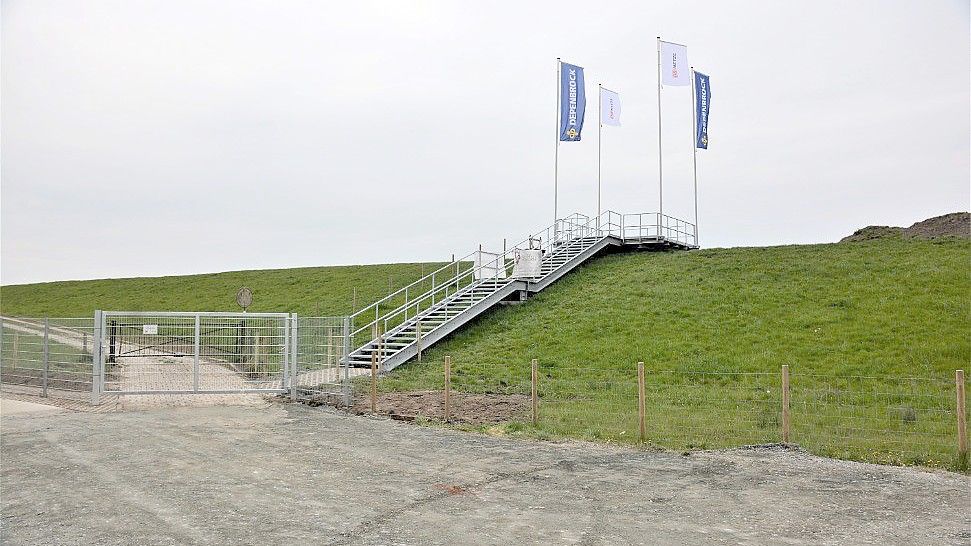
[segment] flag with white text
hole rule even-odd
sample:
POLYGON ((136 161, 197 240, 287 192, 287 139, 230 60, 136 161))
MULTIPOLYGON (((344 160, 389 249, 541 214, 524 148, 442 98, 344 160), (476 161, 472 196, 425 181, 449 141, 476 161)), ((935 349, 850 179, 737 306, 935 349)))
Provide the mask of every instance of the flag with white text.
POLYGON ((560 129, 559 141, 581 141, 581 133, 583 125, 585 109, 585 97, 583 68, 566 63, 561 63, 560 82, 560 129))
POLYGON ((687 47, 683 45, 675 43, 660 41, 661 54, 660 63, 661 79, 662 85, 675 86, 686 86, 690 85, 690 78, 687 54, 687 47))
POLYGON ((601 87, 601 113, 600 120, 603 125, 620 126, 621 105, 618 93, 601 87))
POLYGON ((710 99, 711 96, 709 78, 708 76, 696 71, 694 73, 695 80, 696 118, 696 148, 707 149, 708 145, 708 126, 710 99))

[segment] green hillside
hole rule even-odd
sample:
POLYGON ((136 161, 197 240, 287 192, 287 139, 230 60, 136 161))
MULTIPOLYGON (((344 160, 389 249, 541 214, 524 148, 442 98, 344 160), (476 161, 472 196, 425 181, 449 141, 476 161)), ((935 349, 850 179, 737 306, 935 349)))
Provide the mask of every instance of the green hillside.
MULTIPOLYGON (((442 389, 442 357, 452 355, 452 387, 459 392, 494 395, 530 393, 529 360, 540 360, 540 425, 533 429, 518 417, 499 428, 506 433, 628 442, 638 442, 636 361, 647 363, 648 443, 677 450, 780 441, 781 365, 789 364, 792 374, 793 441, 817 453, 860 460, 966 468, 966 462, 955 461, 954 369, 969 369, 971 355, 971 241, 954 238, 931 240, 892 238, 837 244, 705 250, 690 252, 612 254, 593 261, 521 305, 495 309, 425 354, 424 361, 407 363, 379 381, 380 392, 442 389)), ((331 315, 349 312, 354 287, 361 305, 387 294, 389 274, 397 287, 417 278, 431 263, 235 272, 194 276, 67 282, 2 287, 2 313, 25 316, 89 316, 95 308, 134 310, 235 310, 234 293, 240 285, 250 286, 256 295, 252 310, 331 315)))
POLYGON ((540 427, 512 423, 502 428, 506 433, 561 436, 622 443, 638 442, 636 361, 645 361, 649 444, 675 449, 711 448, 780 441, 781 365, 789 364, 792 374, 792 441, 823 455, 875 462, 967 468, 967 460, 956 459, 954 369, 968 369, 971 356, 971 244, 967 240, 894 240, 841 244, 705 250, 687 253, 609 255, 592 263, 521 305, 496 310, 425 354, 425 361, 400 367, 378 383, 382 392, 442 389, 442 357, 452 356, 452 389, 472 394, 529 394, 529 359, 540 360, 540 427))
MULTIPOLYGON (((653 369, 715 369, 723 371, 776 371, 782 363, 799 364, 821 372, 868 375, 876 372, 913 375, 952 374, 971 360, 971 242, 959 239, 933 240, 881 240, 858 243, 702 250, 688 253, 639 253, 610 255, 591 263, 519 306, 497 310, 426 354, 432 362, 449 353, 456 362, 471 363, 479 370, 515 365, 533 357, 567 366, 625 366, 642 359, 653 369)), ((407 365, 397 374, 403 379, 420 380, 435 364, 407 365)))
MULTIPOLYGON (((498 309, 427 353, 435 360, 448 352, 457 362, 473 362, 479 370, 519 364, 529 355, 566 365, 623 366, 642 359, 654 369, 704 368, 743 371, 775 370, 782 362, 803 363, 820 371, 865 374, 877 371, 899 374, 940 374, 968 364, 971 354, 971 242, 954 238, 938 240, 877 240, 858 243, 702 250, 691 252, 613 254, 593 261, 520 306, 498 309)), ((7 316, 90 316, 96 308, 120 310, 236 310, 235 291, 244 284, 254 290, 253 311, 278 311, 330 315, 350 312, 355 288, 359 307, 388 293, 389 275, 397 288, 441 264, 389 264, 229 272, 186 276, 73 281, 0 287, 0 311, 7 316)), ((408 364, 395 375, 419 382, 431 365, 408 364)))
POLYGON ((56 282, 0 287, 0 310, 4 315, 38 317, 91 317, 95 309, 134 311, 239 311, 234 298, 240 286, 248 286, 255 293, 251 312, 295 312, 305 316, 328 316, 348 314, 352 309, 355 290, 359 307, 388 294, 389 280, 396 289, 419 278, 424 270, 429 272, 443 264, 404 263, 400 264, 366 265, 242 271, 182 276, 155 277, 56 282))

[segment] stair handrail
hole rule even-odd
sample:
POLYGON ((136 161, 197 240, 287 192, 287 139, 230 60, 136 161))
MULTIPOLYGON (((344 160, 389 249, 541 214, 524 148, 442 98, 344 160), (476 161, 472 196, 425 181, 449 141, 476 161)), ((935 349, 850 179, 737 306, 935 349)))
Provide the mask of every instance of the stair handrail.
MULTIPOLYGON (((479 267, 468 269, 437 288, 433 288, 396 308, 387 312, 376 320, 383 320, 385 335, 390 336, 411 325, 410 320, 418 320, 420 316, 436 308, 433 304, 424 310, 420 310, 421 303, 439 292, 444 288, 460 284, 461 280, 472 275, 473 282, 475 272, 484 269, 496 269, 500 266, 499 262, 502 258, 507 277, 495 280, 515 281, 510 275, 509 268, 515 264, 508 261, 508 254, 514 254, 517 249, 522 250, 528 249, 529 240, 535 240, 536 236, 531 236, 488 262, 482 263, 479 267), (405 320, 392 329, 387 328, 388 321, 402 314, 406 314, 405 320), (414 317, 408 317, 406 312, 414 306, 415 310, 414 317), (525 244, 527 248, 519 248, 525 244)), ((552 258, 568 250, 576 240, 581 240, 586 236, 579 236, 560 242, 560 248, 555 248, 544 257, 552 258)), ((453 296, 472 290, 476 287, 477 283, 471 282, 455 292, 453 296)), ((545 245, 541 242, 541 249, 545 252, 544 245, 548 248, 554 247, 555 243, 551 242, 545 245)), ((354 333, 360 333, 373 324, 366 324, 354 333)), ((588 222, 581 227, 587 229, 592 221, 588 218, 588 222)), ((495 279, 491 276, 488 280, 495 279)))
MULTIPOLYGON (((681 230, 680 226, 694 225, 676 218, 658 213, 648 213, 622 214, 608 209, 599 215, 591 217, 578 213, 557 220, 552 224, 499 253, 491 260, 475 265, 474 258, 479 250, 474 251, 447 264, 349 315, 352 322, 351 338, 383 321, 385 326, 385 335, 394 331, 387 331, 387 321, 406 313, 405 320, 394 329, 408 324, 407 312, 414 308, 416 317, 422 313, 421 304, 444 291, 447 297, 449 290, 455 287, 455 294, 474 285, 476 273, 486 269, 495 270, 502 264, 508 276, 512 264, 509 260, 517 250, 528 250, 530 242, 539 236, 544 256, 550 258, 569 248, 575 240, 593 236, 601 237, 616 234, 622 239, 626 238, 626 229, 637 228, 639 237, 643 237, 643 229, 654 227, 656 236, 661 237, 662 226, 666 232, 684 235, 686 240, 694 234, 681 230), (381 315, 379 306, 404 294, 406 301, 381 315), (354 319, 373 309, 375 317, 357 329, 353 328, 354 319), (415 296, 408 294, 409 290, 429 280, 432 284, 431 288, 415 296), (456 273, 443 281, 436 281, 436 275, 454 268, 456 273), (636 225, 627 224, 626 217, 638 217, 636 225), (644 215, 654 216, 653 223, 644 223, 644 215), (558 239, 560 233, 569 233, 568 239, 558 239), (461 264, 473 261, 471 266, 461 270, 461 264), (462 281, 470 276, 472 281, 463 287, 462 281), (670 220, 675 220, 675 227, 671 227, 670 220)), ((434 307, 434 301, 425 311, 434 307)))
MULTIPOLYGON (((539 234, 547 234, 541 239, 549 241, 549 231, 557 226, 555 222, 543 230, 527 238, 508 249, 491 261, 486 263, 480 263, 479 267, 473 266, 463 271, 459 270, 460 264, 470 261, 479 251, 475 250, 466 255, 451 262, 407 285, 348 315, 353 325, 354 319, 372 310, 375 312, 375 318, 359 328, 353 330, 351 336, 355 335, 374 325, 381 320, 379 306, 403 294, 406 294, 406 302, 397 308, 393 309, 389 313, 410 304, 407 291, 416 286, 423 285, 427 280, 432 280, 432 286, 428 292, 436 291, 443 287, 452 287, 457 279, 463 278, 493 264, 496 268, 499 258, 505 258, 511 253, 518 249, 528 248, 529 239, 539 234), (456 274, 439 284, 435 280, 436 275, 452 268, 456 269, 456 274)), ((424 296, 427 292, 418 296, 424 296)))
MULTIPOLYGON (((351 331, 351 337, 373 328, 377 324, 384 322, 383 335, 387 336, 405 327, 411 317, 407 317, 407 312, 414 308, 416 317, 423 312, 420 308, 422 303, 435 296, 444 290, 447 298, 448 291, 454 286, 456 291, 453 295, 459 293, 464 279, 471 277, 470 283, 464 287, 473 287, 476 273, 486 269, 495 271, 500 265, 500 259, 508 277, 513 263, 510 259, 516 251, 529 249, 530 241, 539 238, 541 242, 540 248, 548 257, 552 257, 569 248, 572 242, 592 234, 600 235, 600 230, 594 228, 596 219, 579 213, 575 213, 558 220, 540 232, 535 232, 525 239, 507 249, 490 260, 460 271, 456 268, 457 273, 439 284, 435 283, 434 275, 474 256, 479 251, 474 251, 466 256, 447 265, 351 315, 353 325, 353 318, 405 292, 406 301, 397 307, 380 314, 375 308, 375 318, 351 331), (433 286, 425 292, 411 298, 406 289, 421 284, 428 278, 432 278, 433 286), (556 234, 564 223, 571 228, 563 231, 578 236, 557 240, 556 234), (406 315, 402 323, 391 329, 387 327, 388 322, 404 313, 406 315), (552 229, 554 236, 549 235, 552 229)), ((619 215, 612 211, 606 211, 600 216, 619 215)), ((372 338, 367 344, 374 342, 377 338, 372 338)), ((434 306, 434 301, 425 311, 434 306)))

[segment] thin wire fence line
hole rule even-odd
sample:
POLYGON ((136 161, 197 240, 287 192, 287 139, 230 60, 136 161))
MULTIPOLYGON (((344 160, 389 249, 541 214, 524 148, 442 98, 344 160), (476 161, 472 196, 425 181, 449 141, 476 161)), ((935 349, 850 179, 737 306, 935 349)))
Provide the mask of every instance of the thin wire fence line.
MULTIPOLYGON (((939 377, 820 374, 790 371, 786 380, 783 372, 756 372, 697 370, 646 370, 643 390, 645 435, 640 438, 638 408, 639 390, 636 366, 625 368, 563 365, 559 363, 539 363, 536 376, 537 432, 581 439, 651 445, 673 449, 704 449, 780 443, 788 435, 789 442, 818 454, 863 461, 896 464, 916 464, 967 470, 967 448, 960 452, 955 380, 939 377), (788 424, 785 417, 783 384, 788 381, 788 424)), ((530 396, 531 380, 527 358, 521 367, 503 367, 470 377, 455 373, 462 365, 453 362, 449 388, 455 393, 530 396)), ((393 373, 376 381, 390 385, 392 391, 400 387, 393 373)), ((528 425, 521 414, 514 420, 528 425)), ((364 381, 355 385, 359 389, 370 384, 364 381)))

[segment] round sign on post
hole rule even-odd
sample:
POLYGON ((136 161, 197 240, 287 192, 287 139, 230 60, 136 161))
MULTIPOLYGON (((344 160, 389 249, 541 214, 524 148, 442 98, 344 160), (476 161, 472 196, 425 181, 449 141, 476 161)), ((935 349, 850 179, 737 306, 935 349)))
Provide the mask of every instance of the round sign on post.
POLYGON ((253 297, 252 292, 249 288, 244 286, 238 290, 236 296, 236 300, 238 304, 242 307, 245 313, 247 309, 252 303, 252 299, 253 297))

